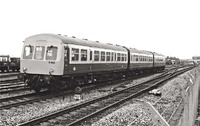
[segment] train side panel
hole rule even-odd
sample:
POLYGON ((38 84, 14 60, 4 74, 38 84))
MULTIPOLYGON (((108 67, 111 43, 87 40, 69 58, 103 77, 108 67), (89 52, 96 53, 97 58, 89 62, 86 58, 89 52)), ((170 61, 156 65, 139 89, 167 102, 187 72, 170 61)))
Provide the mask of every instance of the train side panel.
POLYGON ((122 58, 121 56, 121 61, 117 61, 117 51, 102 49, 95 48, 83 46, 73 45, 68 45, 68 53, 69 61, 67 65, 65 63, 65 75, 85 74, 97 74, 103 72, 111 72, 122 71, 126 71, 128 66, 127 67, 128 57, 127 52, 121 52, 119 53, 125 57, 122 58), (95 56, 95 51, 97 51, 99 52, 99 56, 95 56), (98 61, 95 61, 95 60, 97 57, 99 58, 98 61))
POLYGON ((154 67, 158 69, 159 70, 164 70, 166 63, 165 59, 166 57, 160 54, 156 53, 154 53, 154 67))

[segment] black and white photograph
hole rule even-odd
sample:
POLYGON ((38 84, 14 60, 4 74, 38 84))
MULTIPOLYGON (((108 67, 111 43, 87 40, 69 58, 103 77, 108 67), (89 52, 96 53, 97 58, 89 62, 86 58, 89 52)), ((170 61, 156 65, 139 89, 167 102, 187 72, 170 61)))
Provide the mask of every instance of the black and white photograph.
POLYGON ((200 126, 200 0, 194 0, 84 0, 1 0, 0 5, 0 113, 0 126, 200 126))

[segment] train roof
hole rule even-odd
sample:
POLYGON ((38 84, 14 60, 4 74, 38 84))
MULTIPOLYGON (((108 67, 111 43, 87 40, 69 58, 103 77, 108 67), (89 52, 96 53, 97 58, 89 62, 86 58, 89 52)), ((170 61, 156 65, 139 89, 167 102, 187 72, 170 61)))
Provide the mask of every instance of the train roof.
POLYGON ((8 55, 0 55, 0 57, 11 57, 8 55))
POLYGON ((135 49, 136 48, 129 48, 130 52, 132 53, 143 54, 148 55, 152 55, 152 53, 148 51, 135 49))
POLYGON ((38 35, 31 36, 25 39, 25 43, 27 41, 44 40, 52 40, 50 39, 56 40, 54 39, 62 41, 62 43, 67 44, 73 44, 77 45, 88 46, 98 48, 108 49, 120 51, 126 51, 127 53, 127 49, 125 47, 116 45, 109 44, 103 43, 101 43, 97 41, 92 41, 85 39, 80 39, 73 37, 69 37, 64 35, 54 34, 36 34, 38 35))
POLYGON ((154 52, 153 52, 155 56, 164 57, 166 57, 164 55, 154 52))
POLYGON ((164 55, 154 52, 147 51, 143 50, 139 50, 134 48, 131 48, 129 49, 131 53, 135 53, 148 55, 152 55, 153 52, 154 56, 162 57, 166 57, 164 55))

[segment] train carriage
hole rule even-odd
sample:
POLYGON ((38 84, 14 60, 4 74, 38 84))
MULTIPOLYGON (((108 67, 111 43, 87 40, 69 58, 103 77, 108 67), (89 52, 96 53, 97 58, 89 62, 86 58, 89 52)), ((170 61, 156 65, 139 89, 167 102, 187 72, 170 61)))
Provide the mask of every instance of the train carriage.
POLYGON ((39 92, 42 87, 55 90, 62 88, 76 86, 82 84, 92 83, 118 79, 137 74, 141 74, 147 72, 151 72, 157 70, 162 70, 165 65, 163 59, 164 56, 156 53, 134 49, 129 49, 123 46, 101 43, 97 41, 90 41, 86 39, 78 39, 78 38, 59 35, 53 34, 38 34, 25 39, 22 53, 21 57, 20 68, 21 76, 20 74, 19 78, 24 78, 25 83, 37 92, 39 92))
POLYGON ((0 70, 1 72, 5 72, 5 71, 9 72, 9 67, 10 59, 9 55, 0 55, 0 70))
POLYGON ((130 67, 131 75, 135 75, 136 73, 136 75, 146 73, 150 73, 158 71, 159 70, 155 67, 154 60, 155 60, 154 57, 154 53, 148 51, 135 49, 136 48, 131 48, 129 49, 130 51, 130 67))
POLYGON ((10 61, 9 70, 12 70, 14 72, 15 71, 19 71, 20 69, 20 58, 16 57, 10 57, 10 61))
POLYGON ((166 60, 165 62, 166 57, 164 55, 157 53, 153 52, 154 56, 154 68, 157 68, 155 69, 161 71, 165 69, 166 60))
MULTIPOLYGON (((35 87, 48 87, 48 83, 52 85, 52 80, 59 80, 61 83, 61 85, 69 85, 72 83, 86 83, 90 81, 95 81, 102 80, 108 78, 112 78, 113 74, 118 72, 123 73, 128 69, 128 52, 126 48, 119 46, 108 44, 104 44, 87 40, 83 40, 72 37, 50 34, 41 34, 33 36, 27 38, 24 42, 24 47, 21 60, 21 73, 24 73, 25 77, 26 83, 35 90, 38 91, 41 89, 35 87)), ((60 87, 58 83, 54 86, 60 87)))
POLYGON ((106 73, 110 71, 117 71, 126 70, 127 68, 127 64, 128 60, 127 56, 127 51, 125 48, 108 44, 104 44, 87 40, 81 40, 74 38, 66 38, 68 39, 65 43, 66 52, 68 52, 68 58, 64 58, 69 62, 66 63, 64 75, 71 75, 76 74, 76 76, 80 73, 86 74, 89 73, 89 74, 94 73, 106 72, 106 73), (81 44, 75 42, 77 41, 81 41, 81 44), (76 39, 76 41, 73 40, 76 39))
POLYGON ((152 68, 153 66, 153 54, 151 52, 140 50, 130 48, 130 57, 131 55, 130 62, 130 69, 139 69, 143 68, 145 69, 152 68))

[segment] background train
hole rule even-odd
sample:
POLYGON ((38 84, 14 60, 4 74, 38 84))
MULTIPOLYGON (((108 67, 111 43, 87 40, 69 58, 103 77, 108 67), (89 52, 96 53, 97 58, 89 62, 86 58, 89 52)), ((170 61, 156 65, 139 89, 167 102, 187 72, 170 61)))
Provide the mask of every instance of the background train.
POLYGON ((18 71, 20 70, 20 58, 18 57, 11 57, 8 55, 0 55, 0 71, 3 72, 18 71))
POLYGON ((38 92, 43 88, 47 88, 50 90, 60 90, 60 88, 73 87, 83 84, 91 83, 100 82, 107 80, 112 80, 140 74, 161 71, 165 68, 165 56, 154 52, 144 51, 117 45, 107 44, 96 41, 90 41, 86 39, 78 39, 78 38, 59 35, 53 34, 38 34, 25 39, 22 54, 21 56, 20 69, 21 74, 20 74, 19 78, 23 79, 28 86, 32 89, 38 92))

